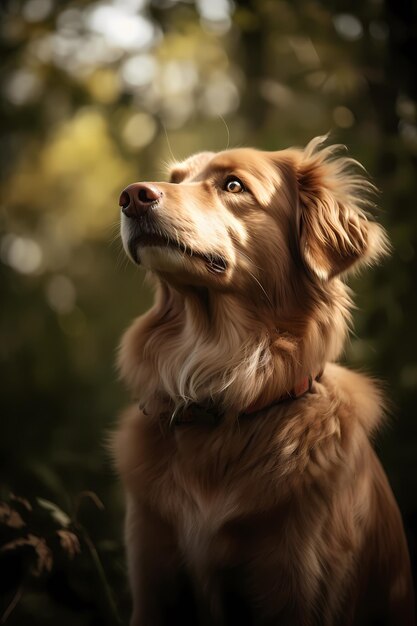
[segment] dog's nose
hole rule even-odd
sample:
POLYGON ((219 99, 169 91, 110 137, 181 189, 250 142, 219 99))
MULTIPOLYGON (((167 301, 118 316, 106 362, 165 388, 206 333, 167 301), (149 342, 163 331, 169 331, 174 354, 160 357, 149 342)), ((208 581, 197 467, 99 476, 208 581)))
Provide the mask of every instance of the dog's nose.
POLYGON ((133 183, 124 189, 120 195, 119 204, 122 208, 122 212, 128 217, 139 217, 147 212, 149 208, 160 200, 164 193, 156 186, 148 183, 133 183))

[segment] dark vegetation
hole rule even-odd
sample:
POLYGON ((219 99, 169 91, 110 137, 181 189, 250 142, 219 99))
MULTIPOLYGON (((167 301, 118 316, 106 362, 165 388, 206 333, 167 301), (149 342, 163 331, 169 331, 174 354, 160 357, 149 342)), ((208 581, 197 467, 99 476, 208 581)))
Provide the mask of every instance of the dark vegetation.
POLYGON ((353 337, 345 358, 350 365, 368 370, 385 381, 392 403, 391 420, 376 443, 402 510, 415 563, 417 520, 417 396, 416 188, 417 168, 417 4, 409 0, 371 0, 333 2, 306 0, 207 0, 181 2, 176 0, 2 0, 0 11, 1 106, 0 309, 1 408, 0 461, 0 623, 23 626, 125 624, 129 608, 122 540, 122 500, 105 442, 127 397, 117 380, 113 359, 119 336, 132 318, 149 307, 151 296, 140 271, 126 263, 117 236, 119 190, 133 180, 160 178, 164 161, 203 149, 219 150, 229 145, 252 145, 270 150, 307 142, 311 137, 331 130, 333 140, 347 145, 351 154, 364 164, 380 190, 379 217, 389 232, 394 249, 390 260, 353 281, 358 303, 353 337))

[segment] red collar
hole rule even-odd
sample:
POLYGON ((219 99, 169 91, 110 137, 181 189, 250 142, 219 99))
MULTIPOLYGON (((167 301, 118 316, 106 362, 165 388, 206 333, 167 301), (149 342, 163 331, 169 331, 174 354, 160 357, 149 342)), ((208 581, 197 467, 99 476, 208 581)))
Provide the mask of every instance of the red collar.
MULTIPOLYGON (((219 411, 218 407, 213 404, 202 404, 192 403, 184 408, 173 412, 169 420, 170 429, 176 426, 189 425, 207 425, 214 426, 218 424, 223 416, 223 413, 219 411)), ((274 406, 288 401, 297 399, 312 391, 314 381, 318 381, 322 375, 322 370, 314 377, 310 375, 305 377, 288 392, 280 396, 267 405, 263 404, 262 398, 253 403, 244 411, 240 413, 239 417, 253 416, 274 406)), ((161 417, 169 417, 166 412, 161 417)))

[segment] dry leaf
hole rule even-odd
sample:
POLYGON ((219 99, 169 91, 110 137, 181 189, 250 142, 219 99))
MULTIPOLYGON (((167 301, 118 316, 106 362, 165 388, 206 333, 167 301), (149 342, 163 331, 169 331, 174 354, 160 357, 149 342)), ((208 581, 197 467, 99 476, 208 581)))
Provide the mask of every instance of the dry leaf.
POLYGON ((58 530, 57 533, 60 539, 61 546, 67 553, 70 558, 72 558, 78 553, 80 553, 80 544, 77 536, 73 533, 67 530, 58 530))
POLYGON ((13 509, 6 503, 0 501, 0 522, 3 523, 9 527, 14 528, 21 528, 25 526, 25 523, 19 513, 13 509))
POLYGON ((19 538, 4 545, 1 550, 3 551, 14 550, 17 548, 24 546, 32 546, 36 552, 37 560, 35 567, 33 567, 32 572, 37 577, 45 571, 51 572, 53 564, 53 558, 51 550, 48 547, 44 538, 30 534, 25 537, 19 538))
POLYGON ((28 511, 32 511, 33 510, 31 505, 27 499, 26 499, 22 497, 14 495, 16 494, 11 493, 10 496, 11 499, 23 505, 28 511))

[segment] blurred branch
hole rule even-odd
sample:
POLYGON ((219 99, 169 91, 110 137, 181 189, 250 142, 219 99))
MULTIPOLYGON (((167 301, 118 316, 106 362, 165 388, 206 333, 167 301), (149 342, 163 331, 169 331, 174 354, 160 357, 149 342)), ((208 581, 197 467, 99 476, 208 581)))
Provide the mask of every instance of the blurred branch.
POLYGON ((80 524, 76 523, 76 527, 84 542, 88 549, 94 569, 99 587, 103 592, 104 596, 104 602, 102 603, 101 610, 104 621, 110 626, 117 626, 123 624, 118 613, 117 607, 102 564, 94 544, 85 528, 80 524))
POLYGON ((75 508, 74 523, 75 526, 88 549, 89 553, 94 569, 99 588, 103 591, 104 601, 101 607, 103 616, 105 621, 109 626, 113 626, 122 624, 114 597, 106 576, 103 566, 95 546, 87 530, 78 520, 79 511, 82 501, 87 498, 100 510, 104 510, 104 506, 99 497, 92 491, 84 491, 77 495, 75 508))
POLYGON ((0 624, 5 624, 7 620, 10 616, 16 607, 22 597, 24 588, 23 585, 20 585, 14 595, 10 603, 3 614, 0 620, 0 624))

